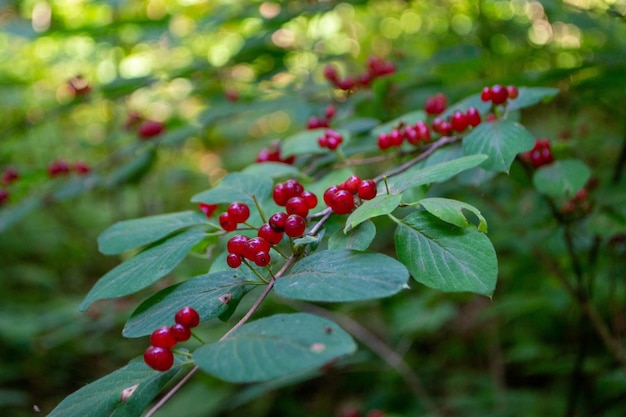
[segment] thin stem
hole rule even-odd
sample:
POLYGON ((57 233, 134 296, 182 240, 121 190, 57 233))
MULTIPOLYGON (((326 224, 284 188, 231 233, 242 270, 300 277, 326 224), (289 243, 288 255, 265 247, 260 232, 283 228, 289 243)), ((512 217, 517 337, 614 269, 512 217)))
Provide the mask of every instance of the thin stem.
POLYGON ((255 194, 252 194, 252 198, 255 205, 260 215, 263 222, 263 223, 267 223, 266 217, 264 212, 262 208, 257 199, 255 194))

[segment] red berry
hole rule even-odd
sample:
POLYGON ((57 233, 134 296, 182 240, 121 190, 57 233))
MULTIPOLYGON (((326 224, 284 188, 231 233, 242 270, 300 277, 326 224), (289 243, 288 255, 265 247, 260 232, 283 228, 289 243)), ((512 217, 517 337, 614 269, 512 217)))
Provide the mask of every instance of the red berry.
POLYGON ((508 98, 510 99, 514 99, 518 97, 519 93, 519 91, 517 87, 513 85, 510 85, 506 87, 506 89, 508 94, 508 98))
POLYGON ((280 159, 280 154, 278 150, 271 150, 267 148, 265 148, 260 151, 258 155, 257 154, 256 162, 260 163, 267 162, 278 162, 280 159))
POLYGON ((233 231, 237 229, 237 222, 233 221, 230 217, 229 213, 227 212, 223 212, 225 213, 220 214, 219 219, 220 226, 226 231, 233 231))
POLYGON ((370 200, 377 196, 377 186, 374 180, 370 179, 362 181, 358 188, 358 194, 361 199, 366 200, 370 200))
POLYGON ((491 88, 489 87, 484 87, 481 93, 481 100, 485 102, 490 101, 491 101, 492 96, 491 93, 491 88))
POLYGON ((172 353, 169 349, 154 346, 150 346, 144 353, 144 360, 147 365, 156 370, 161 371, 165 371, 169 370, 172 366, 174 362, 174 357, 172 353))
POLYGON ((4 203, 9 199, 10 195, 8 191, 9 190, 1 189, 0 190, 0 205, 4 203))
POLYGON ((318 116, 312 116, 308 119, 307 124, 307 129, 311 130, 324 127, 328 127, 328 122, 326 119, 317 117, 318 116))
POLYGON ((347 214, 351 212, 354 208, 354 199, 353 194, 345 190, 340 190, 332 196, 330 207, 336 214, 347 214))
POLYGON ((178 311, 175 315, 175 322, 184 325, 185 327, 192 328, 198 326, 200 321, 200 317, 196 310, 191 307, 184 307, 178 311))
POLYGON ((321 148, 327 148, 328 146, 328 137, 324 134, 318 138, 318 144, 320 147, 321 148))
POLYGON ((481 123, 481 118, 480 114, 476 108, 475 107, 471 107, 469 108, 468 108, 465 114, 467 121, 470 126, 475 127, 481 123))
POLYGON ((431 139, 430 130, 426 122, 422 121, 418 121, 413 127, 417 132, 421 141, 428 141, 431 139))
POLYGON ((74 163, 74 171, 80 175, 84 175, 88 174, 91 170, 89 166, 85 163, 81 161, 74 163))
POLYGON ((287 180, 284 184, 288 199, 292 197, 294 197, 298 196, 304 191, 304 187, 297 181, 293 179, 289 179, 291 180, 287 180))
POLYGON ((442 113, 446 109, 447 105, 447 99, 445 95, 441 93, 434 95, 435 96, 428 97, 425 106, 425 110, 427 114, 432 115, 438 115, 442 113))
POLYGON ((404 138, 400 131, 397 129, 393 129, 389 134, 391 146, 395 146, 396 147, 401 146, 404 138))
POLYGON ((324 192, 323 199, 327 206, 331 206, 332 198, 336 192, 340 191, 342 189, 339 185, 334 185, 330 187, 324 192))
POLYGON ((183 342, 189 340, 191 336, 191 332, 189 328, 179 323, 176 323, 170 327, 170 332, 178 342, 183 342))
POLYGON ((343 182, 340 187, 344 190, 345 190, 353 194, 356 194, 360 185, 362 181, 358 176, 354 175, 353 175, 343 182))
POLYGON ((270 217, 268 222, 274 231, 279 232, 283 232, 284 228, 285 222, 288 216, 286 213, 282 212, 277 212, 270 217))
POLYGON ((338 78, 338 74, 337 70, 335 66, 331 64, 329 64, 325 66, 324 71, 324 77, 328 80, 332 82, 336 82, 338 78))
POLYGON ((506 102, 508 97, 508 93, 506 88, 500 85, 497 84, 491 87, 491 101, 495 104, 497 105, 502 104, 506 102))
POLYGON ((439 117, 433 120, 433 130, 443 136, 447 136, 451 134, 452 132, 452 126, 450 123, 439 117))
POLYGON ((207 217, 211 217, 211 216, 218 206, 219 205, 215 204, 201 203, 203 202, 199 203, 199 209, 203 212, 204 212, 207 217))
POLYGON ((235 254, 239 256, 243 256, 243 252, 246 242, 250 239, 246 236, 242 235, 235 235, 230 238, 227 243, 227 251, 232 254, 235 254))
POLYGON ((241 264, 242 263, 242 259, 240 255, 233 253, 229 253, 226 258, 227 265, 232 268, 234 269, 238 268, 241 264))
POLYGON ((256 237, 248 240, 244 246, 243 257, 249 260, 254 261, 257 253, 262 251, 269 253, 270 249, 270 243, 262 237, 256 237))
POLYGON ((337 132, 333 130, 329 129, 328 129, 325 134, 326 138, 326 147, 331 150, 335 150, 336 149, 340 146, 343 141, 343 137, 337 132))
POLYGON ((336 113, 336 108, 334 105, 330 104, 325 108, 325 116, 328 120, 333 119, 336 113))
POLYGON ((366 72, 361 74, 360 74, 358 78, 358 84, 362 87, 368 87, 371 83, 373 78, 371 74, 366 72))
POLYGON ((283 232, 275 231, 269 223, 266 223, 259 228, 258 233, 258 237, 262 238, 271 244, 277 244, 281 242, 283 236, 283 232))
POLYGON ((170 328, 166 326, 161 327, 153 331, 150 338, 150 342, 152 346, 165 348, 169 349, 175 345, 177 341, 172 333, 170 328))
POLYGON ((286 234, 290 237, 294 238, 295 237, 299 237, 303 235, 306 229, 306 224, 305 219, 300 216, 296 214, 293 214, 288 216, 285 222, 284 230, 286 234))
POLYGON ((348 77, 336 81, 335 86, 340 89, 346 91, 354 89, 357 84, 356 80, 352 77, 348 76, 348 77))
POLYGON ((20 176, 18 171, 14 168, 10 167, 7 167, 3 172, 1 181, 3 185, 7 186, 11 183, 19 179, 20 176))
POLYGON ((409 125, 410 126, 406 126, 403 133, 408 142, 413 145, 418 145, 420 141, 420 137, 418 132, 414 127, 409 125))
POLYGON ((300 197, 291 197, 287 202, 285 206, 285 210, 288 215, 296 214, 304 218, 306 218, 309 212, 309 209, 305 201, 300 197))
POLYGON ((138 134, 140 139, 144 140, 152 138, 162 133, 164 129, 163 123, 151 120, 144 120, 140 125, 138 130, 138 134))
POLYGON ((450 122, 453 130, 457 132, 462 132, 466 129, 468 125, 468 121, 465 114, 459 111, 455 111, 452 116, 450 122))
POLYGON ((318 202, 317 196, 313 193, 309 191, 303 191, 300 196, 301 200, 302 198, 306 205, 309 209, 312 209, 316 207, 318 202))
POLYGON ((54 177, 59 175, 63 175, 69 173, 70 169, 69 164, 65 161, 61 159, 59 159, 49 164, 48 168, 48 172, 51 177, 54 177))
POLYGON ((378 137, 377 143, 380 150, 385 150, 392 146, 392 142, 391 139, 390 134, 382 132, 378 137))
POLYGON ((254 260, 255 264, 260 267, 265 266, 269 263, 271 259, 269 253, 264 251, 259 251, 261 252, 256 253, 254 260))
POLYGON ((238 202, 232 202, 229 206, 227 211, 231 220, 237 223, 243 223, 248 219, 250 215, 250 211, 248 206, 244 203, 238 202))

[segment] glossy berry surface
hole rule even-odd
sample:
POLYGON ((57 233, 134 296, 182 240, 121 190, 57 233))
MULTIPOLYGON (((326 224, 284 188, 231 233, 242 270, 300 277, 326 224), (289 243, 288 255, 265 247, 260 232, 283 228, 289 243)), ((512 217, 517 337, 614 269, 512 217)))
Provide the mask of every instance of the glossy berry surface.
POLYGON ((159 135, 164 131, 164 127, 163 123, 155 121, 149 120, 145 120, 141 122, 141 123, 138 129, 138 135, 142 140, 150 139, 159 135))
POLYGON ((219 219, 218 218, 220 225, 224 231, 233 231, 237 229, 237 222, 230 218, 230 216, 228 212, 223 212, 225 213, 220 214, 219 219))
POLYGON ((491 88, 489 87, 484 87, 482 91, 480 96, 482 101, 487 102, 487 101, 491 101, 491 88))
POLYGON ((241 235, 235 235, 230 238, 227 243, 227 251, 232 254, 235 254, 241 256, 243 255, 244 248, 246 243, 249 239, 247 236, 241 235))
POLYGON ((348 179, 347 178, 341 186, 341 188, 353 194, 356 194, 361 183, 362 182, 361 178, 355 175, 351 175, 348 179))
POLYGON ((508 93, 506 88, 500 85, 497 84, 491 87, 491 100, 495 105, 503 104, 507 101, 508 97, 508 93))
POLYGON ((293 238, 302 236, 306 229, 306 224, 305 219, 298 215, 294 214, 288 216, 285 222, 284 231, 288 236, 293 238))
POLYGON ((166 326, 160 327, 153 331, 150 338, 150 342, 152 346, 166 348, 168 349, 174 346, 177 342, 177 340, 172 333, 170 328, 166 326))
POLYGON ((269 253, 264 251, 261 251, 255 254, 254 260, 255 264, 260 267, 268 265, 270 261, 270 257, 269 253))
POLYGON ((207 217, 211 217, 214 212, 217 209, 218 205, 216 204, 201 203, 198 204, 199 208, 207 217))
POLYGON ((334 185, 330 187, 324 192, 323 199, 327 206, 331 206, 332 199, 333 195, 342 189, 337 185, 334 185))
POLYGON ((149 346, 146 350, 143 357, 146 364, 152 368, 159 371, 166 371, 170 369, 173 365, 174 361, 174 357, 172 353, 169 349, 153 346, 149 346))
POLYGON ((355 207, 353 194, 345 190, 341 190, 336 193, 332 197, 330 206, 333 211, 337 214, 347 214, 353 211, 354 207, 355 207))
POLYGON ((377 191, 377 186, 374 180, 370 179, 362 181, 358 188, 357 192, 359 197, 364 200, 370 200, 376 197, 377 191))
POLYGON ((306 218, 309 212, 308 204, 300 197, 291 197, 287 202, 285 206, 285 210, 288 215, 296 214, 304 218, 306 218))
POLYGON ((234 253, 229 253, 226 258, 227 265, 231 268, 236 268, 240 267, 242 263, 242 256, 234 253))
POLYGON ((445 111, 447 104, 447 99, 445 95, 441 93, 439 93, 433 96, 428 97, 424 108, 427 114, 432 115, 438 115, 445 111))
POLYGON ((508 94, 508 98, 511 99, 516 99, 519 95, 519 90, 516 86, 512 85, 510 85, 506 87, 506 89, 508 94))
POLYGON ((450 120, 451 125, 453 130, 457 132, 463 132, 468 126, 468 121, 466 115, 460 111, 455 111, 452 116, 450 120))
POLYGON ((270 243, 263 238, 259 237, 255 237, 248 240, 244 246, 243 257, 249 260, 254 261, 257 253, 261 252, 265 252, 269 253, 270 249, 270 243))
POLYGON ((178 342, 183 342, 189 340, 191 336, 191 332, 189 328, 181 324, 177 323, 176 323, 170 327, 170 332, 178 342))
POLYGON ((478 110, 474 107, 469 107, 466 111, 465 115, 469 126, 475 127, 479 125, 481 122, 481 116, 478 110))
POLYGON ((238 202, 232 202, 229 206, 227 211, 231 220, 237 223, 244 223, 249 218, 250 214, 250 210, 248 206, 244 203, 238 202))
POLYGON ((258 233, 258 237, 262 238, 271 244, 276 244, 280 243, 283 237, 283 232, 275 231, 269 223, 266 223, 259 228, 258 233))
POLYGON ((197 327, 200 321, 200 317, 197 311, 190 307, 184 307, 178 311, 175 315, 175 322, 183 325, 189 328, 197 327))
POLYGON ((268 221, 269 225, 271 226, 273 230, 277 232, 281 232, 285 230, 284 229, 285 222, 288 216, 286 213, 282 212, 277 212, 270 217, 268 221))
POLYGON ((311 209, 315 208, 317 206, 318 202, 317 196, 313 193, 309 191, 303 191, 300 196, 300 197, 305 203, 308 208, 311 209))

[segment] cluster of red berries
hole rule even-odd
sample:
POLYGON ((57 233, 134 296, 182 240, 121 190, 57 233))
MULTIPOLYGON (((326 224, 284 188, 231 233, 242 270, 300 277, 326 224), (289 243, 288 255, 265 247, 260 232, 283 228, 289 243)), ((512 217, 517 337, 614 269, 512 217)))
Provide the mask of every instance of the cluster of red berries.
POLYGON ((377 139, 377 142, 379 149, 384 150, 394 147, 400 147, 405 140, 413 145, 417 145, 421 142, 428 142, 431 138, 430 130, 427 124, 423 121, 419 121, 412 125, 407 125, 394 129, 390 132, 384 132, 380 134, 377 139))
POLYGON ((356 175, 352 175, 341 184, 331 186, 325 191, 323 197, 324 201, 331 209, 334 213, 341 215, 351 213, 360 202, 359 200, 370 200, 377 196, 377 190, 376 182, 371 179, 363 180, 356 175))
POLYGON ((367 70, 363 73, 357 76, 347 76, 343 78, 340 78, 336 67, 331 64, 327 65, 324 69, 324 77, 337 88, 345 91, 352 90, 359 88, 365 88, 369 87, 373 80, 379 77, 394 73, 396 69, 394 64, 379 57, 372 56, 368 58, 367 65, 367 70))
POLYGON ((237 229, 238 224, 243 223, 248 220, 250 214, 250 210, 248 206, 244 203, 240 202, 233 202, 228 206, 227 211, 220 214, 219 218, 219 222, 222 229, 228 232, 233 231, 237 229))
POLYGON ((291 179, 284 182, 276 184, 273 190, 273 198, 276 204, 285 208, 285 212, 277 212, 270 217, 268 224, 271 229, 277 232, 283 232, 293 238, 300 237, 304 234, 306 227, 306 219, 310 210, 316 207, 318 202, 317 196, 313 193, 304 189, 304 187, 297 180, 291 179))
POLYGON ((460 133, 464 131, 469 127, 477 127, 482 121, 479 111, 474 107, 469 107, 464 113, 458 110, 454 112, 447 120, 440 117, 435 118, 432 124, 433 130, 443 136, 451 135, 454 131, 460 133))
POLYGON ((538 168, 545 165, 551 164, 554 160, 553 153, 552 155, 550 142, 546 139, 536 139, 535 144, 532 150, 521 154, 521 159, 526 162, 530 164, 535 168, 538 168))
POLYGON ((171 349, 179 342, 187 341, 191 336, 191 328, 198 326, 200 321, 200 317, 196 310, 190 307, 185 307, 176 312, 174 319, 176 324, 169 326, 160 327, 153 331, 150 338, 150 342, 151 346, 147 348, 143 355, 145 363, 152 368, 159 371, 166 371, 171 368, 174 362, 174 357, 171 349))
POLYGON ((330 103, 326 108, 323 117, 313 116, 310 117, 307 122, 307 129, 310 130, 320 128, 329 128, 330 124, 336 113, 336 107, 330 103))
POLYGON ((327 148, 330 150, 336 150, 343 142, 343 136, 336 131, 331 129, 326 129, 323 135, 318 138, 318 145, 322 148, 327 148))
POLYGON ((424 108, 427 114, 436 116, 444 112, 447 107, 447 98, 443 93, 439 93, 432 96, 428 97, 424 108))
POLYGON ((79 161, 71 165, 63 159, 57 159, 49 164, 47 170, 50 177, 54 177, 61 176, 69 174, 72 170, 79 175, 86 175, 91 171, 90 167, 85 162, 79 161))
POLYGON ((256 163, 273 162, 279 162, 291 165, 295 162, 295 157, 296 156, 292 155, 286 158, 281 157, 281 152, 280 145, 281 144, 277 143, 267 148, 263 148, 259 153, 256 158, 256 163))
POLYGON ((149 140, 161 134, 165 130, 165 126, 162 122, 146 119, 140 114, 136 112, 129 112, 125 125, 125 129, 130 131, 132 130, 136 130, 137 136, 142 140, 149 140))
POLYGON ((491 101, 495 105, 505 104, 508 99, 514 99, 518 97, 519 91, 517 87, 513 85, 505 86, 507 87, 497 84, 490 87, 484 87, 481 93, 481 100, 485 102, 491 101))
MULTIPOLYGON (((228 265, 232 268, 238 268, 241 264, 244 258, 255 263, 258 266, 262 267, 268 265, 271 259, 270 252, 271 244, 266 238, 260 236, 252 238, 242 235, 235 235, 228 240, 227 245, 228 254, 226 260, 228 265)), ((273 238, 273 243, 279 243, 282 238, 282 233, 276 233, 280 238, 273 238)), ((260 229, 258 234, 261 234, 260 229)))

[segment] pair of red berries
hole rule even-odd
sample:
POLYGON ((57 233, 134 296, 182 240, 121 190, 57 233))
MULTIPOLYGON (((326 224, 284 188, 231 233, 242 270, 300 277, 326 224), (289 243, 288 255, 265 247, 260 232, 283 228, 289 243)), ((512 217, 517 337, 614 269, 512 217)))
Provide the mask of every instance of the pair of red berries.
POLYGON ((336 150, 343 142, 343 136, 339 133, 331 129, 327 129, 322 136, 318 137, 318 145, 322 148, 326 148, 330 150, 336 150))
POLYGON ((340 78, 336 67, 330 64, 324 68, 324 77, 337 88, 346 91, 353 90, 359 88, 364 88, 369 87, 373 80, 379 77, 394 73, 396 69, 394 64, 379 57, 369 56, 367 64, 367 71, 357 76, 347 76, 343 78, 340 78))
POLYGON ((227 211, 220 214, 219 218, 219 222, 222 229, 228 232, 233 231, 237 229, 238 224, 243 223, 249 218, 250 214, 250 210, 248 206, 244 203, 240 202, 232 202, 228 207, 227 211))
POLYGON ((477 127, 482 121, 479 111, 474 107, 470 107, 464 113, 458 110, 453 113, 448 120, 438 117, 433 120, 433 130, 443 136, 449 136, 454 132, 458 132, 460 133, 464 131, 469 127, 477 127))
POLYGON ((340 184, 329 187, 324 193, 324 200, 334 213, 342 215, 352 212, 356 206, 357 201, 354 200, 358 197, 362 200, 370 200, 377 196, 377 187, 375 181, 370 179, 363 180, 354 174, 340 184))
POLYGON ((389 132, 380 133, 377 139, 377 144, 380 150, 385 150, 394 147, 400 147, 405 140, 411 144, 416 146, 421 142, 428 142, 431 138, 431 134, 428 125, 423 121, 418 121, 413 125, 409 125, 394 129, 389 132))
POLYGON ((80 161, 75 163, 74 165, 71 165, 63 159, 59 159, 54 161, 49 164, 47 170, 50 177, 54 177, 61 176, 69 174, 73 170, 79 175, 85 175, 89 173, 91 169, 86 163, 80 161))
POLYGON ((176 324, 169 326, 160 327, 153 331, 150 338, 151 346, 147 348, 143 355, 145 363, 152 368, 159 371, 166 371, 171 368, 174 362, 174 357, 171 349, 179 342, 187 341, 191 336, 191 328, 198 326, 200 321, 200 317, 196 310, 190 307, 184 307, 176 312, 174 319, 176 324))
POLYGON ((546 139, 537 139, 534 146, 532 150, 522 154, 521 157, 524 161, 531 164, 534 168, 538 168, 545 165, 551 164, 554 160, 553 153, 552 155, 550 142, 546 139))
POLYGON ((507 87, 497 84, 490 87, 484 87, 481 93, 481 100, 485 102, 490 101, 495 105, 498 105, 506 103, 508 99, 516 99, 519 95, 519 91, 517 87, 513 85, 505 86, 507 87))
POLYGON ((307 122, 307 129, 310 130, 320 128, 329 128, 330 124, 336 113, 336 109, 334 105, 330 104, 326 108, 323 117, 313 116, 310 117, 307 122))

